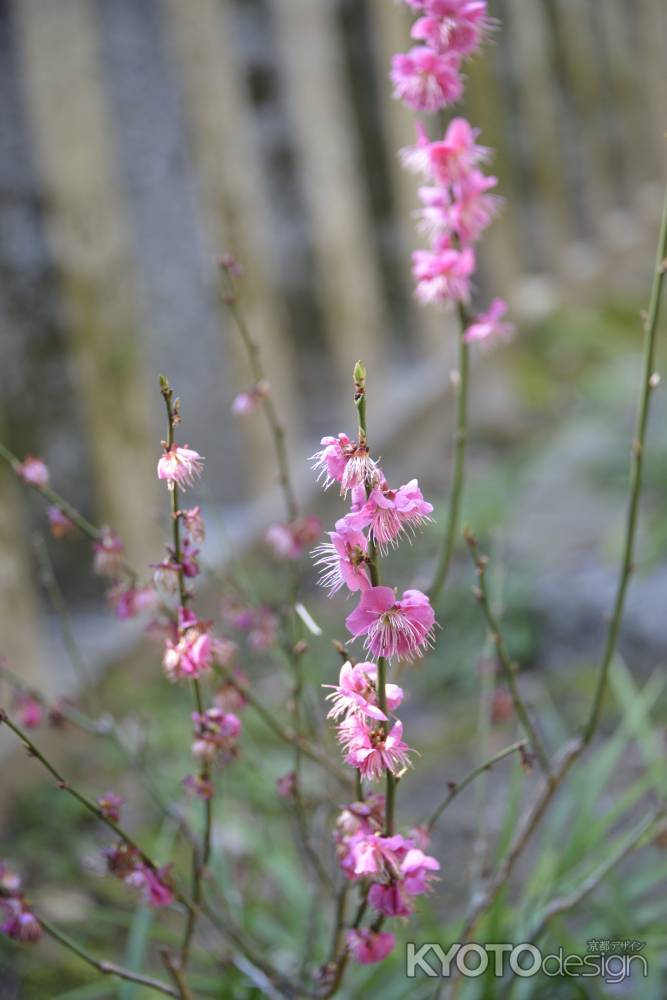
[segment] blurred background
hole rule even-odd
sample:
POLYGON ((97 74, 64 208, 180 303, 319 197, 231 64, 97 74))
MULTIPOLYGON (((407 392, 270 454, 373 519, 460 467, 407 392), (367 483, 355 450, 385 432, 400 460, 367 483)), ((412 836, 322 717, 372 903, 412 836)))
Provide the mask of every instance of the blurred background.
MULTIPOLYGON (((231 554, 245 553, 282 512, 262 417, 236 420, 230 402, 252 379, 221 298, 217 258, 229 251, 242 263, 241 304, 262 347, 274 397, 287 426, 292 466, 304 504, 325 518, 341 515, 334 497, 320 502, 306 461, 321 435, 352 427, 351 369, 358 356, 368 365, 370 434, 396 481, 417 476, 443 524, 453 428, 449 387, 454 341, 451 317, 413 304, 409 260, 416 243, 411 214, 417 203, 415 179, 401 171, 395 151, 413 140, 413 118, 392 96, 387 74, 392 53, 408 48, 410 18, 403 6, 384 0, 0 0, 0 437, 16 454, 41 454, 51 467, 53 486, 96 521, 116 527, 135 566, 160 559, 167 520, 154 469, 165 431, 157 375, 164 371, 182 400, 184 439, 206 456, 206 474, 199 495, 209 527, 206 560, 211 580, 231 554)), ((502 27, 468 67, 464 112, 491 147, 505 209, 483 243, 475 303, 484 308, 495 294, 507 297, 519 332, 513 345, 477 355, 472 396, 473 428, 465 518, 489 545, 513 651, 527 669, 529 696, 551 714, 553 742, 583 711, 614 585, 641 345, 640 311, 647 303, 665 174, 667 8, 660 0, 491 0, 489 8, 502 27)), ((77 685, 50 602, 40 586, 34 534, 44 530, 43 506, 3 467, 0 471, 0 650, 16 671, 52 694, 77 685)), ((414 711, 427 761, 417 802, 427 802, 429 779, 443 761, 443 738, 457 761, 463 736, 473 735, 485 634, 469 598, 470 570, 461 552, 443 615, 446 641, 415 679, 414 711), (452 698, 461 714, 457 726, 442 720, 452 698)), ((644 682, 667 656, 665 540, 666 404, 657 392, 639 563, 621 647, 630 669, 644 682)), ((156 653, 138 646, 139 632, 113 622, 103 605, 102 586, 91 582, 85 543, 47 544, 69 606, 76 638, 92 671, 112 667, 109 688, 119 707, 141 669, 148 703, 157 697, 156 653)), ((395 563, 406 585, 428 583, 438 527, 395 563)), ((280 575, 254 564, 245 554, 265 601, 279 601, 280 575)), ((346 605, 327 605, 312 593, 313 612, 339 634, 346 605)), ((27 796, 8 829, 40 814, 41 800, 27 796)), ((336 667, 322 647, 313 682, 336 667)), ((457 832, 462 851, 469 837, 472 814, 464 814, 457 832)), ((444 900, 455 907, 460 885, 454 878, 444 900)))

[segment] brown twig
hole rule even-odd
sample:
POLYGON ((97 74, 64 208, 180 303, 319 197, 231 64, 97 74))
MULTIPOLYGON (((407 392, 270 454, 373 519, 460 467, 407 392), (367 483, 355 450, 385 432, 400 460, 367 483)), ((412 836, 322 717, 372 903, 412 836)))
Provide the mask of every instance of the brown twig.
POLYGON ((116 977, 123 980, 141 985, 167 996, 178 997, 183 996, 167 984, 152 977, 131 971, 110 961, 98 959, 91 955, 79 944, 66 935, 47 920, 38 915, 38 921, 44 932, 80 958, 87 964, 102 974, 116 977))
POLYGON ((475 768, 464 778, 459 782, 450 782, 448 794, 434 811, 424 825, 431 831, 443 812, 457 795, 461 792, 476 778, 483 773, 489 770, 497 763, 513 753, 522 751, 527 745, 525 740, 520 740, 503 749, 475 768))
POLYGON ((486 582, 487 557, 480 554, 475 536, 466 528, 464 535, 477 571, 478 585, 474 592, 476 598, 486 619, 511 696, 516 713, 545 774, 550 773, 550 764, 548 755, 532 723, 519 691, 516 676, 516 669, 511 659, 502 635, 499 623, 491 607, 486 582))

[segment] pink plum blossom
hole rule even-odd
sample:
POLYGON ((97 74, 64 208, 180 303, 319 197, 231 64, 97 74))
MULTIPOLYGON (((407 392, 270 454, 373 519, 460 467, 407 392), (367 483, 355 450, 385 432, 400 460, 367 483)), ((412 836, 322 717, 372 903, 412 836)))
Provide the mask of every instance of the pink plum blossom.
POLYGON ((18 700, 17 708, 19 720, 22 726, 27 729, 36 729, 43 723, 44 717, 44 712, 42 704, 37 698, 30 694, 22 694, 18 700))
POLYGON ((213 783, 209 778, 202 774, 194 775, 189 774, 183 780, 183 786, 189 791, 204 801, 208 801, 213 797, 214 791, 213 783))
POLYGON ((159 597, 154 587, 124 587, 120 583, 111 588, 107 596, 111 605, 115 610, 118 619, 125 620, 136 617, 142 613, 154 611, 159 603, 159 597))
POLYGON ((396 835, 388 837, 375 833, 358 839, 355 844, 353 852, 355 860, 355 874, 360 877, 376 876, 383 875, 397 876, 400 869, 401 860, 412 849, 412 842, 400 835, 396 835))
POLYGON ((417 589, 406 590, 400 601, 391 587, 378 586, 362 592, 359 605, 346 619, 346 626, 354 637, 366 634, 365 647, 373 656, 390 658, 409 659, 423 655, 423 648, 430 644, 435 623, 435 616, 427 596, 417 589))
POLYGON ((276 781, 276 787, 277 793, 280 798, 289 799, 294 797, 296 789, 296 775, 294 771, 291 771, 279 777, 276 781))
POLYGON ((429 0, 425 3, 409 3, 424 14, 413 26, 412 37, 425 42, 437 51, 444 52, 454 52, 461 56, 468 56, 477 49, 492 26, 492 22, 487 15, 487 6, 485 0, 429 0))
POLYGON ((359 769, 362 779, 378 780, 388 770, 395 774, 410 764, 408 755, 413 751, 402 741, 403 729, 401 721, 396 721, 387 735, 382 725, 372 729, 360 715, 351 715, 338 726, 338 737, 344 750, 346 763, 359 769))
MULTIPOLYGON (((333 703, 327 718, 338 719, 343 716, 359 713, 381 721, 386 721, 387 717, 377 704, 377 665, 373 663, 363 662, 352 665, 348 660, 341 668, 338 685, 322 685, 333 690, 326 698, 333 703)), ((403 697, 403 690, 396 684, 385 684, 385 693, 388 711, 393 711, 401 704, 403 697)))
POLYGON ((467 302, 470 297, 470 281, 476 264, 474 251, 469 246, 459 250, 448 244, 436 245, 434 250, 418 250, 413 252, 413 275, 417 284, 415 292, 416 297, 421 304, 437 303, 442 304, 457 302, 467 302))
POLYGON ((370 585, 370 577, 368 567, 368 540, 362 532, 353 526, 345 518, 336 522, 336 530, 328 533, 330 541, 323 543, 313 550, 312 555, 316 557, 315 565, 321 568, 318 583, 328 589, 331 597, 345 585, 352 592, 367 589, 370 585))
POLYGON ((459 183, 457 192, 450 209, 448 223, 451 230, 464 245, 476 242, 497 214, 502 203, 502 199, 488 192, 497 185, 497 177, 484 175, 480 170, 471 170, 459 183))
POLYGON ((371 457, 366 442, 353 442, 345 433, 340 433, 337 438, 329 436, 321 439, 322 448, 312 456, 313 467, 318 473, 318 481, 323 480, 324 489, 339 481, 342 495, 346 495, 349 491, 359 487, 374 486, 382 477, 376 463, 371 457))
POLYGON ((472 168, 488 159, 491 151, 486 147, 478 145, 475 140, 480 131, 473 128, 465 118, 454 118, 449 124, 442 140, 431 142, 422 124, 417 125, 417 144, 403 149, 399 153, 403 166, 415 173, 420 173, 429 181, 444 185, 460 181, 472 168))
POLYGON ((266 533, 266 541, 273 549, 277 557, 292 560, 299 559, 307 547, 320 536, 322 529, 320 520, 312 515, 304 518, 300 518, 290 523, 273 524, 266 533))
POLYGON ((32 486, 41 487, 47 486, 49 481, 49 471, 47 466, 41 458, 31 455, 27 455, 22 463, 18 463, 15 467, 15 471, 24 482, 32 486))
POLYGON ((402 100, 407 106, 416 111, 434 112, 458 101, 463 94, 463 84, 459 71, 459 58, 454 54, 443 55, 426 46, 416 46, 407 53, 400 53, 394 56, 392 62, 391 78, 394 85, 394 96, 402 100))
POLYGON ((93 570, 96 574, 113 578, 117 577, 123 563, 124 546, 117 534, 110 527, 106 526, 101 529, 101 538, 93 543, 93 570))
POLYGON ((201 514, 200 505, 195 507, 181 511, 180 515, 191 542, 196 545, 201 545, 205 539, 205 527, 201 514))
POLYGON ((368 901, 373 908, 388 917, 407 917, 412 914, 414 907, 409 897, 400 882, 393 880, 387 883, 376 883, 370 886, 368 896, 368 901))
POLYGON ((5 912, 5 918, 0 925, 0 932, 14 940, 23 943, 35 943, 39 941, 42 935, 42 929, 36 917, 27 907, 24 901, 19 897, 7 899, 0 899, 0 913, 5 912))
POLYGON ((382 961, 391 953, 395 946, 395 937, 393 933, 385 931, 374 931, 370 929, 361 929, 359 930, 348 930, 346 934, 347 945, 352 959, 361 964, 372 964, 382 961))
POLYGON ((174 899, 174 893, 167 883, 171 866, 165 866, 155 869, 141 863, 125 880, 127 884, 143 890, 144 900, 151 907, 158 908, 171 905, 174 899))
POLYGON ((211 635, 201 625, 197 624, 184 630, 177 642, 170 639, 166 639, 163 664, 167 677, 172 681, 184 679, 196 679, 211 666, 213 655, 213 645, 211 635))
POLYGON ((121 810, 125 800, 112 791, 108 791, 103 795, 98 798, 97 802, 103 815, 114 822, 118 822, 121 814, 121 810))
POLYGON ((75 530, 75 525, 57 506, 51 505, 47 507, 46 513, 53 539, 54 538, 59 540, 72 534, 75 530))
POLYGON ((396 490, 392 490, 384 483, 371 491, 366 502, 359 511, 346 515, 344 521, 353 528, 360 529, 370 526, 371 535, 383 554, 390 544, 395 545, 398 537, 406 530, 414 530, 430 520, 433 506, 424 500, 416 478, 396 490))
POLYGON ((157 475, 160 480, 165 480, 170 491, 179 486, 183 490, 194 485, 195 480, 202 475, 204 458, 196 451, 187 446, 178 446, 174 444, 166 450, 157 463, 157 475))
POLYGON ((255 412, 259 406, 269 394, 270 387, 268 381, 262 380, 255 385, 239 393, 235 398, 232 404, 232 413, 236 416, 248 416, 255 412))
POLYGON ((411 895, 420 895, 429 891, 430 885, 434 878, 434 873, 440 870, 440 864, 434 857, 427 855, 420 849, 415 846, 407 851, 401 862, 400 870, 406 891, 411 895))
POLYGON ((242 726, 241 720, 233 713, 226 713, 220 708, 215 706, 202 713, 193 712, 194 734, 195 738, 191 748, 194 756, 206 760, 212 760, 218 758, 226 763, 237 755, 237 748, 236 744, 241 732, 242 726))
POLYGON ((464 336, 465 342, 482 341, 499 338, 506 339, 512 336, 516 329, 514 324, 503 320, 508 308, 507 304, 502 298, 495 298, 491 303, 487 311, 478 315, 476 319, 467 327, 464 336))

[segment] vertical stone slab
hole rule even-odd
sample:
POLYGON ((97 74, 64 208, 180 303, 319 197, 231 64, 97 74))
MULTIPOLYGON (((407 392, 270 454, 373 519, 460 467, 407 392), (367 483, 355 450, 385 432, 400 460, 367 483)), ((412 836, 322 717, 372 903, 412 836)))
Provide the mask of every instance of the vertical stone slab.
POLYGON ((70 350, 83 405, 94 470, 99 518, 112 524, 125 540, 131 560, 140 566, 154 558, 158 541, 153 515, 157 493, 154 470, 159 433, 152 429, 150 396, 155 382, 145 372, 133 274, 135 265, 123 198, 115 179, 113 134, 100 67, 95 6, 86 0, 20 0, 15 7, 27 111, 35 145, 37 166, 49 208, 47 220, 49 238, 60 275, 63 304, 71 335, 70 350))
MULTIPOLYGON (((185 97, 188 141, 195 168, 199 218, 211 244, 221 252, 232 252, 244 268, 240 286, 242 310, 252 334, 259 343, 272 394, 292 447, 301 456, 303 449, 298 444, 304 437, 296 383, 296 351, 286 328, 286 318, 277 287, 275 263, 275 239, 271 229, 271 212, 253 138, 252 119, 254 112, 244 85, 243 65, 232 43, 233 34, 229 7, 214 0, 202 0, 190 5, 177 0, 162 0, 161 6, 168 45, 185 97)), ((276 482, 277 470, 273 448, 264 421, 259 417, 240 421, 237 430, 246 438, 246 451, 255 457, 248 467, 256 495, 276 482)), ((221 351, 233 359, 238 389, 251 385, 250 367, 239 335, 220 300, 221 351)), ((214 295, 224 286, 213 259, 209 276, 214 295)))
POLYGON ((349 391, 353 363, 360 356, 372 371, 382 358, 383 306, 377 261, 369 234, 370 220, 360 176, 361 167, 345 85, 343 58, 334 4, 309 0, 270 0, 280 55, 280 69, 294 126, 301 181, 305 193, 317 257, 318 284, 332 353, 339 373, 340 385, 349 391))

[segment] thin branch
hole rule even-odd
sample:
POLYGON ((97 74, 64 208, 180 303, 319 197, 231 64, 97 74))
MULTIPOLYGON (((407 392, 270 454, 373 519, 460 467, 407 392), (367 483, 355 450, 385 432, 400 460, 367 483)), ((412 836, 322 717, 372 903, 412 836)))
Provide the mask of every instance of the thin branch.
POLYGON ((447 524, 434 577, 429 593, 432 604, 436 602, 447 580, 458 532, 465 475, 465 466, 468 431, 467 423, 468 417, 469 371, 470 365, 469 346, 463 337, 469 322, 463 305, 459 305, 460 328, 458 341, 459 349, 459 360, 457 390, 457 421, 455 435, 455 445, 454 468, 447 524))
MULTIPOLYGON (((97 527, 83 515, 68 501, 49 486, 25 481, 20 473, 21 461, 4 444, 0 443, 0 457, 8 463, 22 483, 30 487, 52 505, 59 509, 79 530, 93 542, 99 542, 105 537, 102 529, 97 527)), ((121 567, 128 577, 133 581, 137 579, 137 573, 129 564, 123 561, 121 567)))
MULTIPOLYGON (((200 904, 202 899, 202 879, 210 857, 212 822, 212 803, 210 797, 204 800, 204 826, 201 838, 201 845, 192 844, 192 894, 193 908, 188 911, 178 965, 178 972, 183 981, 183 972, 188 966, 192 941, 195 933, 200 904)), ((177 567, 180 613, 185 612, 191 596, 187 588, 185 574, 182 562, 181 528, 181 515, 177 483, 171 481, 169 490, 171 509, 173 558, 177 567)), ((174 443, 175 428, 180 419, 178 407, 178 400, 174 400, 173 391, 166 377, 160 375, 160 389, 165 405, 167 417, 167 448, 171 449, 174 443)), ((199 681, 195 676, 190 682, 196 711, 201 716, 203 712, 202 694, 199 681)), ((203 783, 209 780, 209 763, 203 758, 198 773, 203 783)))
POLYGON ((172 987, 155 978, 131 971, 109 961, 97 959, 86 951, 83 947, 42 917, 38 916, 39 923, 44 932, 80 958, 84 962, 102 974, 116 977, 123 980, 141 985, 167 996, 179 998, 181 995, 172 987))
MULTIPOLYGON (((32 539, 39 566, 40 578, 59 623, 64 646, 76 675, 76 679, 83 691, 88 697, 95 696, 93 688, 93 678, 87 663, 82 655, 76 640, 65 599, 55 573, 54 567, 43 535, 36 532, 32 539)), ((95 707, 99 709, 97 703, 95 707)))
POLYGON ((194 1000, 193 996, 185 979, 183 971, 178 960, 172 954, 167 946, 160 948, 160 955, 165 966, 175 985, 178 997, 182 1000, 194 1000))
POLYGON ((448 794, 434 811, 425 825, 429 830, 433 829, 442 814, 452 801, 461 792, 480 775, 489 770, 497 763, 513 753, 522 751, 527 745, 526 740, 520 740, 501 750, 486 761, 475 768, 463 779, 459 782, 450 782, 448 794))
POLYGON ((330 773, 347 789, 351 788, 352 783, 348 774, 337 765, 335 761, 330 758, 327 753, 283 725, 273 714, 254 694, 249 688, 235 677, 232 672, 223 667, 219 667, 219 672, 244 698, 247 703, 270 729, 283 741, 291 745, 298 744, 303 754, 312 760, 330 773))
POLYGON ((550 773, 550 764, 548 755, 531 721, 518 689, 515 667, 511 659, 502 635, 499 623, 491 607, 486 582, 487 557, 480 555, 476 539, 470 531, 466 530, 464 535, 477 570, 478 587, 473 591, 486 619, 511 696, 515 711, 545 774, 550 773))
MULTIPOLYGON (((229 913, 221 914, 204 898, 201 907, 202 912, 218 930, 221 934, 230 940, 253 967, 266 977, 269 983, 285 997, 292 998, 297 996, 314 997, 318 994, 301 986, 294 982, 270 964, 254 944, 250 942, 247 932, 238 926, 229 913)), ((227 905, 223 898, 223 904, 227 905)))
MULTIPOLYGON (((291 480, 288 453, 284 426, 279 418, 270 390, 261 398, 261 405, 270 431, 278 468, 280 485, 283 493, 288 520, 293 521, 298 517, 299 507, 294 487, 291 480)), ((236 289, 229 267, 221 265, 221 270, 227 286, 223 295, 223 299, 233 319, 245 348, 248 358, 255 385, 268 384, 262 361, 260 349, 247 324, 242 310, 239 305, 236 289)))
MULTIPOLYGON (((28 736, 21 727, 10 718, 4 709, 0 708, 0 725, 5 724, 18 738, 23 744, 30 755, 39 761, 55 780, 58 788, 64 791, 72 797, 90 813, 111 830, 132 850, 136 852, 142 863, 153 871, 158 872, 158 865, 139 846, 129 834, 107 815, 103 811, 99 805, 68 782, 57 768, 48 759, 28 736)), ((178 890, 172 886, 174 896, 190 913, 194 908, 193 903, 178 890)))
POLYGON ((83 732, 95 737, 110 739, 121 754, 124 760, 139 776, 140 780, 159 811, 166 817, 174 821, 190 841, 194 839, 194 834, 184 814, 174 805, 164 799, 148 776, 146 767, 140 754, 131 751, 126 745, 117 721, 108 712, 97 718, 91 718, 73 706, 66 703, 53 703, 40 691, 28 684, 15 674, 0 659, 0 679, 4 679, 12 688, 35 699, 47 712, 57 714, 83 732))
MULTIPOLYGON (((361 362, 357 362, 353 373, 355 393, 354 399, 358 414, 358 428, 359 442, 366 444, 368 439, 366 417, 366 370, 361 362)), ((392 836, 394 831, 394 822, 396 777, 388 766, 385 770, 385 836, 392 836)), ((387 705, 386 690, 387 658, 380 656, 377 663, 377 704, 387 720, 389 718, 387 705)), ((375 540, 372 536, 369 541, 367 563, 372 587, 379 587, 380 581, 379 555, 375 540)), ((381 724, 385 739, 388 732, 388 724, 386 721, 381 724)), ((372 484, 366 481, 365 488, 367 497, 371 492, 372 484)))
POLYGON ((461 941, 469 940, 479 921, 493 904, 507 883, 522 852, 545 812, 548 805, 568 772, 585 747, 583 740, 577 739, 566 745, 562 750, 549 776, 545 777, 538 793, 517 828, 506 855, 496 874, 474 904, 467 917, 460 936, 461 941))
POLYGON ((649 306, 644 326, 645 331, 641 385, 632 450, 629 499, 622 559, 616 595, 599 672, 599 676, 592 709, 584 734, 585 741, 590 742, 598 726, 611 663, 617 646, 627 589, 634 567, 634 555, 643 476, 643 464, 646 441, 650 400, 653 390, 658 384, 659 380, 654 371, 658 321, 664 280, 667 269, 667 193, 666 189, 655 267, 649 306))

